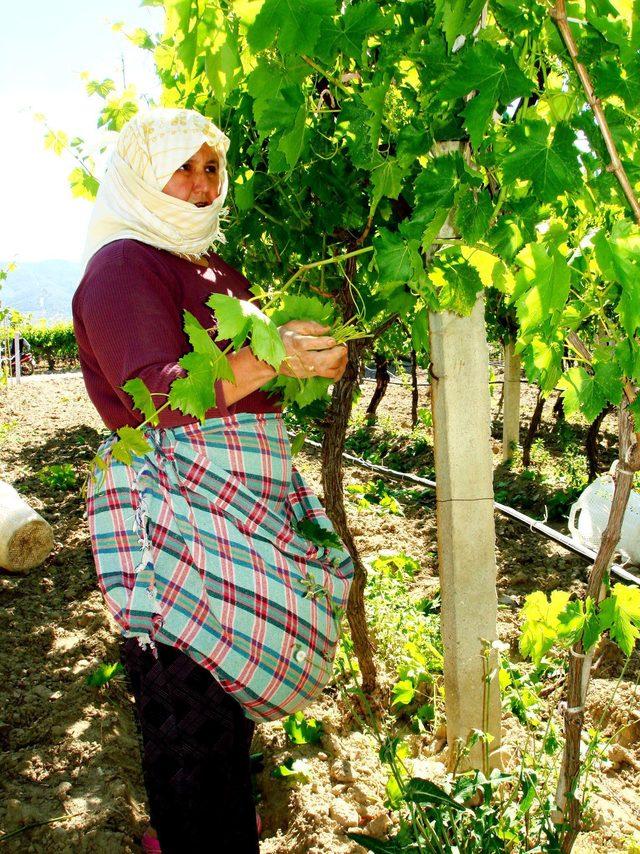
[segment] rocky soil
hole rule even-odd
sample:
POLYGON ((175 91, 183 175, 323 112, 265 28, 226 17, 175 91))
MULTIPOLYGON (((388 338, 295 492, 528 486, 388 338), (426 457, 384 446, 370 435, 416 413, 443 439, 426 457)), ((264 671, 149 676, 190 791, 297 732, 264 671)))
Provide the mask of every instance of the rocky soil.
MULTIPOLYGON (((140 851, 139 840, 146 824, 145 801, 130 700, 123 681, 116 678, 102 689, 87 686, 85 677, 103 662, 118 661, 118 641, 97 589, 80 489, 94 451, 105 431, 84 390, 81 378, 61 375, 0 390, 0 478, 12 483, 55 528, 55 550, 45 564, 22 577, 0 572, 0 828, 5 851, 111 854, 140 851), (43 466, 70 463, 77 477, 76 485, 62 490, 41 480, 43 466)), ((259 726, 253 750, 264 753, 264 770, 256 777, 264 828, 261 849, 264 854, 340 854, 364 851, 344 834, 352 827, 383 838, 393 821, 384 804, 387 775, 378 759, 376 741, 361 727, 336 687, 330 687, 306 713, 323 721, 324 732, 320 744, 291 747, 280 723, 259 726), (289 780, 272 778, 272 770, 291 757, 303 774, 289 780)), ((602 650, 589 700, 589 722, 601 720, 609 738, 608 760, 598 772, 588 833, 583 834, 575 850, 585 852, 634 851, 632 838, 640 839, 640 697, 637 691, 638 665, 632 662, 609 709, 621 662, 614 649, 602 650)), ((526 529, 497 517, 501 637, 515 649, 518 608, 525 594, 534 589, 579 589, 585 578, 585 563, 526 529)), ((428 496, 402 518, 349 508, 352 528, 365 558, 390 548, 415 556, 422 565, 416 584, 429 591, 437 585, 434 502, 428 496)), ((411 738, 416 755, 414 773, 436 780, 443 772, 443 730, 411 738)), ((399 433, 409 430, 409 396, 401 386, 390 387, 379 420, 399 433)), ((319 490, 319 461, 313 451, 300 455, 298 464, 309 481, 319 490)), ((507 718, 505 737, 507 763, 522 732, 507 718)), ((370 478, 354 467, 346 467, 347 482, 370 478)), ((605 431, 603 454, 613 440, 605 431)))

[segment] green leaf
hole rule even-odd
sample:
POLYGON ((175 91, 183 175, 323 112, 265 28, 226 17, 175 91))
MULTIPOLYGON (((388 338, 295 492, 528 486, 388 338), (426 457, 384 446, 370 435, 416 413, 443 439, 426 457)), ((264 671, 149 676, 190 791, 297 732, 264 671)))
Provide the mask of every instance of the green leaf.
POLYGON ((278 149, 284 153, 290 171, 294 168, 302 152, 304 143, 305 127, 307 116, 306 104, 302 104, 299 108, 296 115, 293 126, 290 130, 282 135, 279 140, 278 149))
POLYGON ((295 744, 312 744, 320 742, 323 732, 323 727, 322 722, 312 718, 307 719, 302 711, 298 711, 285 719, 283 723, 283 728, 290 741, 295 744))
POLYGON ((293 522, 292 526, 297 533, 303 538, 317 546, 325 548, 331 548, 342 549, 343 545, 339 537, 332 528, 327 529, 323 527, 315 520, 305 516, 303 519, 293 522))
POLYGON ((419 174, 414 184, 415 202, 414 211, 410 221, 411 233, 404 229, 405 235, 420 238, 425 251, 429 248, 445 220, 452 206, 459 181, 459 172, 464 167, 460 154, 455 153, 433 159, 419 174))
POLYGON ((299 320, 314 321, 320 324, 330 327, 334 320, 334 308, 331 303, 322 301, 316 297, 287 293, 283 297, 277 309, 269 314, 272 322, 280 326, 292 320, 299 320))
POLYGON ((249 333, 251 337, 250 346, 255 356, 277 369, 285 358, 286 352, 276 325, 253 303, 222 294, 212 294, 206 302, 213 310, 217 320, 218 338, 224 340, 231 339, 236 350, 243 344, 249 333))
POLYGON ((587 597, 585 605, 585 620, 582 640, 584 649, 588 652, 597 642, 600 639, 602 631, 599 618, 594 601, 591 597, 587 597))
POLYGON ((470 314, 475 304, 478 294, 483 288, 482 282, 476 269, 463 259, 455 260, 447 263, 446 256, 441 255, 430 271, 429 278, 437 290, 440 309, 450 311, 463 316, 470 314))
POLYGON ((484 4, 483 0, 438 0, 436 7, 442 16, 442 28, 450 51, 458 36, 468 36, 478 23, 484 4))
POLYGON ((513 297, 522 334, 527 335, 545 325, 558 323, 562 314, 570 291, 570 270, 565 260, 558 250, 551 252, 544 245, 535 243, 528 245, 516 256, 521 268, 516 278, 516 284, 513 297))
POLYGON ((142 379, 138 378, 134 378, 126 382, 121 388, 132 397, 134 407, 143 413, 144 417, 154 426, 158 424, 158 417, 156 414, 156 408, 151 393, 142 379))
POLYGON ((614 641, 627 656, 631 655, 637 639, 640 635, 640 588, 620 584, 615 585, 609 596, 600 603, 600 624, 603 631, 609 631, 610 639, 614 641))
POLYGON ((242 78, 242 65, 236 42, 232 34, 228 33, 226 39, 215 52, 209 50, 205 55, 205 69, 207 77, 217 101, 221 104, 225 103, 230 92, 234 90, 237 84, 242 78))
POLYGON ((622 64, 613 60, 604 60, 596 67, 594 76, 596 93, 600 98, 607 98, 614 94, 622 99, 627 110, 634 110, 640 102, 640 60, 636 59, 631 62, 622 64))
POLYGON ((464 812, 466 808, 463 804, 455 800, 443 789, 431 781, 419 778, 413 778, 407 783, 405 798, 406 801, 435 807, 444 807, 451 810, 464 812))
POLYGON ((372 216, 382 198, 387 197, 395 199, 399 197, 402 187, 402 182, 408 171, 401 167, 396 158, 391 157, 387 157, 374 169, 372 170, 371 177, 373 188, 370 216, 372 216))
POLYGON ((356 842, 366 850, 379 854, 401 854, 406 848, 394 838, 387 841, 383 841, 361 833, 353 832, 347 832, 345 835, 350 839, 356 842))
POLYGON ((300 452, 304 446, 306 438, 306 432, 302 431, 296 434, 291 441, 290 445, 291 449, 291 455, 294 456, 300 452))
POLYGON ((577 412, 582 412, 588 421, 593 421, 602 410, 607 402, 607 398, 593 376, 589 375, 582 367, 574 366, 564 373, 558 382, 558 386, 564 391, 563 397, 566 414, 571 415, 577 412))
POLYGON ((582 180, 577 149, 575 145, 575 132, 565 123, 558 123, 553 131, 544 121, 525 121, 513 127, 508 136, 514 149, 503 158, 503 179, 506 184, 511 184, 518 180, 530 181, 533 193, 542 201, 556 201, 558 197, 578 188, 582 180))
POLYGON ((465 241, 472 244, 477 242, 484 236, 489 224, 493 211, 492 203, 486 191, 475 192, 470 189, 461 195, 457 208, 455 221, 458 229, 465 241))
POLYGON ((81 167, 77 167, 67 176, 70 184, 72 195, 77 198, 83 198, 91 201, 95 200, 99 187, 99 183, 91 174, 81 167))
POLYGON ((640 325, 640 227, 628 220, 622 220, 615 223, 609 237, 604 229, 598 232, 593 241, 597 262, 605 278, 621 285, 621 294, 617 307, 617 311, 624 330, 629 336, 633 336, 640 325))
POLYGON ((343 52, 358 62, 362 58, 363 44, 369 36, 384 29, 386 24, 385 19, 380 10, 377 3, 372 0, 366 0, 357 4, 349 5, 339 19, 341 34, 339 41, 339 45, 343 52))
POLYGON ((416 690, 413 680, 409 679, 396 681, 392 688, 392 705, 399 706, 407 706, 411 704, 415 698, 416 690))
POLYGON ((371 86, 362 93, 362 100, 371 112, 369 116, 366 120, 366 123, 369 128, 369 138, 374 150, 378 147, 386 96, 389 88, 388 83, 376 86, 371 86))
POLYGON ((487 126, 495 108, 499 104, 506 106, 518 98, 528 96, 534 87, 517 65, 512 53, 500 49, 486 42, 477 42, 464 52, 462 60, 451 77, 446 80, 441 91, 441 96, 446 99, 463 97, 472 92, 476 93, 464 108, 465 125, 469 131, 472 144, 476 149, 480 146, 487 126))
POLYGON ((335 0, 266 0, 253 23, 248 29, 247 37, 250 46, 255 53, 271 46, 277 36, 278 46, 283 53, 311 53, 318 39, 322 17, 335 15, 335 0))
MULTIPOLYGON (((206 411, 216 406, 216 398, 214 384, 217 378, 214 364, 210 358, 200 353, 192 352, 182 357, 179 361, 179 365, 187 371, 187 375, 174 380, 170 388, 168 399, 171 407, 180 411, 184 414, 197 417, 201 422, 205 420, 206 411)), ((222 377, 232 382, 236 381, 225 357, 221 361, 228 367, 230 376, 222 377)))
POLYGON ((110 663, 103 662, 85 678, 86 685, 99 688, 104 686, 113 678, 118 676, 124 672, 124 668, 120 662, 110 663))
POLYGON ((522 615, 524 619, 519 645, 520 651, 524 657, 530 657, 535 664, 539 664, 544 655, 551 649, 558 637, 559 615, 566 609, 570 594, 564 591, 553 591, 549 600, 542 591, 536 591, 526 597, 525 603, 522 609, 522 615))
POLYGON ((580 600, 574 600, 567 603, 566 607, 558 616, 558 628, 557 630, 558 638, 567 644, 572 645, 581 639, 586 619, 584 603, 580 600))
POLYGON ((220 356, 220 349, 212 339, 208 331, 202 325, 193 314, 186 310, 182 313, 184 318, 183 327, 185 332, 194 351, 194 352, 211 357, 215 360, 220 356))
POLYGON ((138 430, 129 426, 125 426, 116 430, 119 440, 111 448, 111 453, 114 458, 130 466, 133 461, 133 456, 143 456, 153 449, 142 433, 138 430))
POLYGON ((409 249, 406 241, 398 234, 381 227, 373 239, 374 251, 372 265, 374 262, 379 274, 379 280, 381 284, 388 285, 405 283, 410 279, 412 272, 409 249))

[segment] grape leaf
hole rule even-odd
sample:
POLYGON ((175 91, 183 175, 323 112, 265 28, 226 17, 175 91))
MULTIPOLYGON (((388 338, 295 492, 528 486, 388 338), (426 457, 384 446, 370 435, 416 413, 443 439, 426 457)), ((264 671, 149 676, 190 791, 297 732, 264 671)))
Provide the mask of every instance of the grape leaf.
POLYGON ((366 0, 357 4, 349 5, 339 19, 339 24, 341 31, 339 45, 343 52, 355 60, 360 61, 363 49, 363 44, 368 36, 379 32, 385 28, 386 22, 375 0, 366 0))
POLYGON ((458 36, 466 36, 473 30, 478 22, 484 3, 480 0, 438 0, 436 7, 442 18, 442 27, 450 51, 458 36))
POLYGON ((630 655, 640 634, 640 589, 619 583, 615 585, 611 593, 600 605, 600 624, 603 631, 608 630, 611 640, 615 642, 626 655, 630 655))
POLYGON ((302 520, 293 521, 292 526, 297 533, 302 537, 315 545, 326 548, 333 547, 331 548, 342 549, 343 545, 339 537, 333 529, 323 528, 317 521, 305 516, 302 520))
POLYGON ((513 296, 519 323, 524 336, 550 323, 554 324, 559 321, 569 295, 570 283, 570 270, 565 260, 558 250, 550 252, 544 245, 535 243, 528 245, 516 256, 521 268, 517 276, 513 296))
POLYGON ((184 319, 183 324, 185 332, 193 349, 193 351, 209 357, 215 360, 220 356, 220 350, 206 330, 193 314, 186 310, 183 313, 184 319))
POLYGON ((588 421, 593 421, 606 405, 607 398, 593 376, 589 375, 582 366, 574 366, 564 373, 558 382, 558 387, 564 390, 563 400, 566 414, 571 415, 577 412, 582 412, 588 421))
POLYGON ((235 377, 227 359, 218 350, 219 358, 215 361, 201 353, 194 352, 188 353, 179 360, 179 365, 187 371, 187 376, 174 379, 169 392, 169 402, 171 407, 189 415, 193 415, 201 421, 205 420, 206 411, 216 406, 216 397, 214 384, 217 379, 224 379, 235 384, 235 377))
POLYGON ((455 222, 458 229, 463 238, 469 243, 475 243, 483 237, 488 227, 493 210, 492 202, 485 190, 478 193, 468 190, 463 193, 457 206, 455 222))
POLYGON ((463 167, 463 162, 460 154, 455 153, 434 158, 418 176, 414 184, 415 203, 413 215, 407 224, 403 223, 403 234, 408 237, 416 237, 421 239, 423 248, 427 250, 444 222, 453 204, 456 190, 459 182, 459 174, 463 167))
POLYGON ((156 408, 151 393, 142 379, 138 378, 134 378, 126 382, 121 388, 132 397, 134 407, 143 413, 144 417, 154 426, 158 424, 158 417, 156 414, 156 408))
POLYGON ((316 297, 286 293, 283 298, 278 308, 270 314, 272 322, 279 326, 293 320, 306 320, 313 321, 329 327, 333 322, 334 316, 334 309, 331 303, 322 301, 316 297))
POLYGON ((372 263, 377 267, 380 283, 386 285, 405 283, 410 279, 412 271, 409 249, 406 241, 399 235, 381 227, 373 240, 375 252, 372 263))
POLYGON ((402 189, 402 182, 407 173, 407 169, 401 167, 396 158, 388 157, 383 159, 379 165, 372 170, 371 177, 373 188, 370 216, 372 216, 382 198, 387 197, 397 199, 402 189))
POLYGON ((635 332, 640 326, 640 228, 628 220, 623 220, 615 223, 609 236, 604 230, 599 231, 593 241, 597 262, 605 278, 618 283, 621 287, 621 295, 617 307, 617 311, 624 329, 629 336, 633 336, 635 332))
POLYGON ((559 196, 578 188, 582 180, 578 158, 578 151, 574 144, 575 140, 575 132, 565 123, 558 123, 554 131, 543 121, 535 120, 516 125, 510 130, 509 139, 515 148, 503 158, 503 176, 505 183, 510 184, 519 179, 531 182, 532 191, 542 201, 556 201, 559 196))
POLYGON ((223 294, 212 294, 206 303, 214 310, 218 326, 218 339, 231 339, 235 350, 239 349, 250 333, 251 337, 250 346, 255 356, 277 369, 287 355, 276 325, 253 303, 223 294))
POLYGON ((247 36, 250 47, 256 52, 271 46, 277 35, 278 46, 283 53, 311 53, 318 39, 322 17, 327 16, 332 17, 335 13, 335 0, 266 0, 253 23, 249 26, 247 36))
POLYGON ((110 680, 124 672, 124 668, 120 662, 110 663, 103 662, 86 677, 85 681, 88 686, 100 688, 107 684, 110 680))
POLYGON ((283 728, 289 739, 294 744, 312 744, 320 742, 323 732, 323 727, 322 722, 312 718, 307 719, 302 711, 298 711, 285 719, 283 723, 283 728))
POLYGON ((569 600, 570 594, 564 591, 552 591, 549 601, 543 591, 536 591, 526 597, 525 603, 522 609, 522 615, 524 619, 519 645, 520 650, 523 656, 531 658, 535 664, 539 664, 544 655, 548 652, 556 641, 558 630, 560 613, 564 611, 569 600))
POLYGON ((472 144, 476 149, 480 146, 488 123, 497 104, 507 105, 517 98, 527 96, 532 92, 533 85, 519 68, 512 54, 502 50, 486 42, 477 42, 467 49, 454 73, 445 82, 441 91, 441 96, 446 99, 464 97, 475 90, 476 94, 467 104, 463 111, 466 126, 469 131, 472 144))
POLYGON ((129 426, 124 426, 116 431, 120 441, 115 442, 111 447, 111 453, 114 458, 130 466, 133 461, 133 456, 143 456, 153 449, 142 433, 138 430, 129 426))
POLYGON ((447 263, 444 259, 435 264, 429 273, 429 279, 436 286, 440 309, 450 311, 463 316, 467 315, 471 312, 476 301, 477 295, 482 289, 482 282, 476 269, 463 259, 447 263))

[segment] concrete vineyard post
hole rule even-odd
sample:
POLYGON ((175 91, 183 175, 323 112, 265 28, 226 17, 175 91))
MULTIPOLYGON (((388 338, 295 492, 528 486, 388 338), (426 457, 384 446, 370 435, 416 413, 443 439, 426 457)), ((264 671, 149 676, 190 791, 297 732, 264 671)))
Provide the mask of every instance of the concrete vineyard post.
POLYGON ((521 362, 519 354, 515 353, 514 342, 507 342, 504 347, 504 380, 502 460, 507 461, 512 459, 515 447, 519 444, 520 405, 521 362))
MULTIPOLYGON (((459 749, 474 728, 491 733, 490 749, 494 754, 500 743, 500 701, 497 674, 485 685, 483 652, 497 637, 497 608, 494 517, 490 431, 490 395, 488 383, 489 358, 484 321, 484 301, 479 297, 472 312, 467 318, 447 312, 432 313, 429 318, 432 368, 431 392, 434 430, 438 545, 442 606, 442 630, 445 656, 444 665, 447 736, 452 764, 459 749)), ((483 764, 484 746, 477 742, 462 765, 480 768, 483 764)), ((489 661, 491 671, 495 669, 495 653, 492 649, 489 661)))

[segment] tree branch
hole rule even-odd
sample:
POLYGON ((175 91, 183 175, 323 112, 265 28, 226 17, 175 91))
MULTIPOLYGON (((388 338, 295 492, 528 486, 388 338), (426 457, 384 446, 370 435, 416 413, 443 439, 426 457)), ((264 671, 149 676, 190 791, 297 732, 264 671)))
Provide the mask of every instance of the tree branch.
POLYGON ((636 197, 620 158, 600 100, 596 95, 588 70, 578 59, 578 50, 567 19, 565 0, 556 0, 555 4, 550 11, 551 16, 554 20, 573 63, 574 68, 579 78, 587 100, 595 116, 611 160, 608 170, 614 173, 632 209, 636 221, 640 226, 640 203, 636 197))

